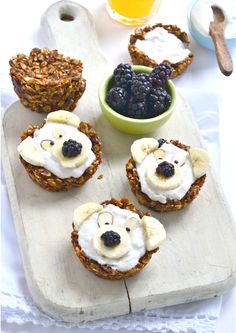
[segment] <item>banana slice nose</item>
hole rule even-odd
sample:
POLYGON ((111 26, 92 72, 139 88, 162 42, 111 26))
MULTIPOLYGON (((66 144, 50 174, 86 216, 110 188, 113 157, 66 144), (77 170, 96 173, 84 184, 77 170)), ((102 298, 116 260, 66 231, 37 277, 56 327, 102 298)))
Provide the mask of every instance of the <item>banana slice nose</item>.
POLYGON ((79 141, 82 147, 80 154, 77 155, 73 157, 66 157, 63 155, 62 148, 65 141, 74 140, 78 140, 77 138, 65 137, 63 139, 59 139, 54 146, 52 151, 52 155, 56 158, 57 162, 58 160, 62 166, 66 168, 73 168, 78 167, 84 163, 88 157, 89 152, 85 140, 81 137, 79 141))
POLYGON ((105 225, 97 229, 93 237, 93 245, 97 253, 102 256, 111 259, 118 259, 126 255, 130 248, 130 238, 126 230, 117 226, 111 225, 105 225), (115 240, 114 246, 109 246, 104 240, 104 235, 107 233, 111 233, 116 234, 116 240, 119 239, 119 242, 115 240))
POLYGON ((175 169, 174 175, 170 177, 165 177, 161 175, 156 172, 157 166, 156 164, 151 164, 147 167, 146 174, 146 179, 149 185, 155 189, 165 191, 172 190, 180 186, 183 180, 183 175, 184 177, 182 170, 180 166, 175 164, 174 167, 174 171, 175 169))

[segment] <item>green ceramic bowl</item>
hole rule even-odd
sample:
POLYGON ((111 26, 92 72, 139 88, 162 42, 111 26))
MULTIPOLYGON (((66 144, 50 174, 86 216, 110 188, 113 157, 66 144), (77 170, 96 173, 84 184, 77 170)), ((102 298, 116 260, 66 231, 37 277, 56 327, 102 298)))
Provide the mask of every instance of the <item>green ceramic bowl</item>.
MULTIPOLYGON (((174 85, 171 80, 168 81, 167 86, 167 91, 171 94, 172 98, 172 102, 168 110, 162 114, 156 117, 147 119, 136 119, 127 117, 120 114, 114 110, 107 104, 106 100, 106 96, 107 92, 113 85, 113 73, 103 79, 100 85, 99 90, 99 98, 101 109, 104 115, 111 125, 117 129, 124 132, 132 134, 143 134, 150 133, 154 131, 166 123, 172 114, 174 110, 176 103, 176 90, 174 85)), ((135 73, 150 73, 152 70, 152 68, 144 66, 134 65, 132 67, 135 73)))

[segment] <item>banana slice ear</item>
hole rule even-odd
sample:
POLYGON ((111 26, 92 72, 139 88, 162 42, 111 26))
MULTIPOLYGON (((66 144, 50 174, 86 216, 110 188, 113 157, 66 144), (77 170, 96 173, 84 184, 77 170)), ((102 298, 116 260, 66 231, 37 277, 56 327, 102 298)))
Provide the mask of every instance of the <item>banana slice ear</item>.
POLYGON ((18 145, 17 150, 18 152, 25 161, 35 166, 44 166, 45 162, 43 157, 35 146, 33 142, 33 138, 29 136, 18 145))
POLYGON ((74 126, 78 128, 80 123, 80 120, 78 116, 68 111, 60 110, 58 111, 56 111, 49 113, 46 119, 47 122, 55 122, 64 123, 69 125, 74 126))
POLYGON ((190 148, 189 150, 190 158, 192 163, 193 169, 193 173, 196 178, 200 178, 202 176, 206 174, 206 169, 210 162, 208 153, 206 150, 199 148, 190 148))
POLYGON ((163 225, 156 219, 152 217, 148 216, 144 216, 141 221, 142 221, 146 236, 146 247, 148 251, 151 251, 158 248, 161 243, 166 239, 166 232, 163 225))
POLYGON ((158 148, 158 142, 156 139, 152 138, 143 138, 141 139, 135 140, 131 146, 131 154, 133 158, 136 163, 141 163, 147 155, 158 148))
POLYGON ((73 221, 76 229, 78 229, 81 224, 89 217, 93 214, 97 212, 100 212, 103 208, 103 206, 99 204, 95 203, 85 203, 87 204, 83 204, 76 209, 74 211, 73 221))

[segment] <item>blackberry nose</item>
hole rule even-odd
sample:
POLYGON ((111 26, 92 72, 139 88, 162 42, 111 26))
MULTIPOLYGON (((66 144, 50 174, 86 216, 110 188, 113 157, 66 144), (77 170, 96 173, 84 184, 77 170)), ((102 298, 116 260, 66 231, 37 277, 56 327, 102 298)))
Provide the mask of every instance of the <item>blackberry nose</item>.
POLYGON ((118 245, 121 241, 121 237, 120 236, 117 232, 111 231, 107 231, 101 235, 101 239, 103 240, 105 246, 110 247, 114 247, 118 245))
POLYGON ((64 142, 62 148, 62 154, 66 157, 74 157, 80 154, 81 154, 82 148, 82 144, 74 140, 70 139, 65 141, 64 142))

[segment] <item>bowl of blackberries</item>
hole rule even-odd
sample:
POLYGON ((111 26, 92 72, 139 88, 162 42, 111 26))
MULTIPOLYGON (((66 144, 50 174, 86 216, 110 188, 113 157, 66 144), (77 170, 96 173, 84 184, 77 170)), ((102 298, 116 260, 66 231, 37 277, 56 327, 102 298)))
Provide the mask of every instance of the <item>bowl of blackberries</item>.
POLYGON ((105 78, 101 83, 99 89, 99 99, 102 112, 111 125, 117 129, 124 132, 134 134, 140 134, 151 133, 168 121, 174 110, 176 103, 176 90, 174 85, 170 79, 171 73, 171 67, 167 64, 162 63, 154 68, 144 66, 124 64, 120 64, 114 69, 113 73, 105 78))

